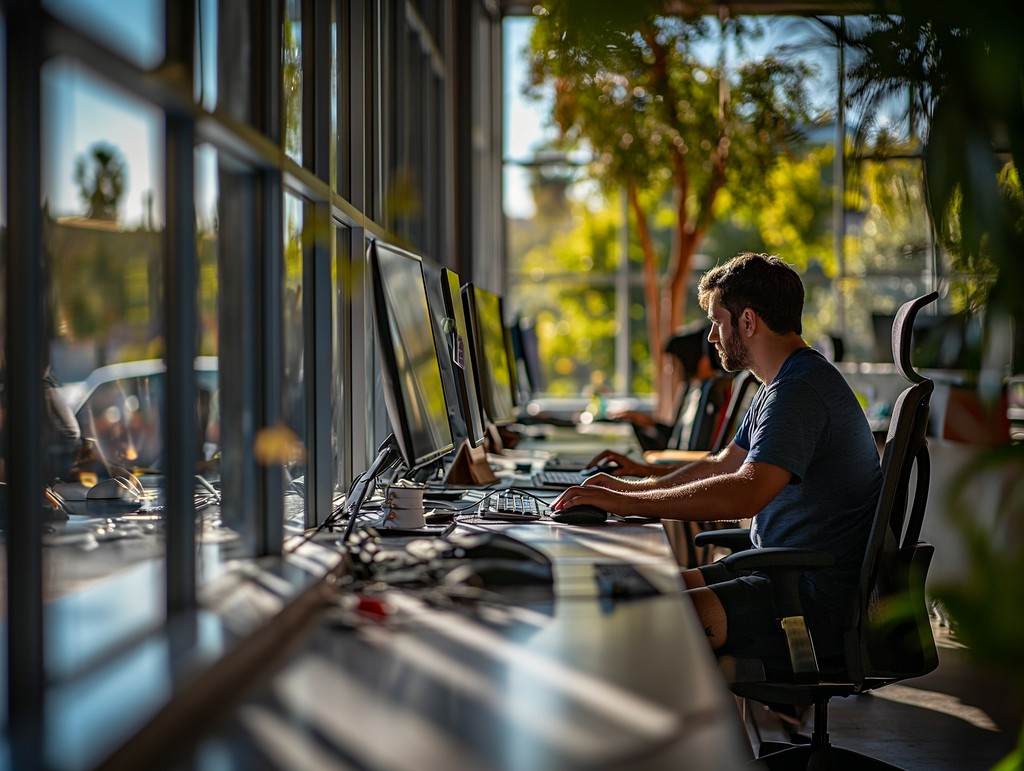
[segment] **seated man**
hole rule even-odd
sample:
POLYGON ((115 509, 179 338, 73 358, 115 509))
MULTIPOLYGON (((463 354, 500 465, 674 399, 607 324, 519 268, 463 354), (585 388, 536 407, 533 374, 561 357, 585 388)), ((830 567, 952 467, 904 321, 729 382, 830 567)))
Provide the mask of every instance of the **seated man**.
MULTIPOLYGON (((795 271, 775 256, 744 253, 704 274, 699 285, 699 301, 713 325, 708 339, 716 345, 726 370, 750 369, 761 384, 733 441, 721 452, 662 476, 632 481, 601 473, 566 491, 552 504, 557 510, 587 503, 621 515, 639 515, 693 521, 753 519, 751 534, 754 547, 791 547, 827 551, 836 558, 836 567, 805 573, 800 588, 809 627, 819 653, 824 656, 840 651, 840 624, 859 571, 881 484, 878 452, 863 411, 840 372, 800 338, 804 287, 795 271)), ((769 578, 758 573, 733 574, 717 563, 682 573, 712 646, 719 652, 762 655, 784 654, 783 639, 777 626, 769 578)))

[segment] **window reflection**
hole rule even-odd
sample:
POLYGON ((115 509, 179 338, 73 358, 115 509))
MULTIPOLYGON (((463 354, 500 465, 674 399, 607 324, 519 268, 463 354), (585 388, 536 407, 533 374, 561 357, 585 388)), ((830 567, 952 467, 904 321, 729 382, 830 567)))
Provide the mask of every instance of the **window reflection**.
POLYGON ((303 158, 302 135, 302 33, 300 0, 286 0, 282 42, 282 61, 285 119, 285 151, 295 162, 301 165, 303 158))
POLYGON ((344 364, 348 354, 345 342, 348 338, 348 329, 343 320, 348 317, 346 312, 347 304, 346 293, 349 288, 342 276, 347 275, 349 266, 348 250, 342 246, 348 243, 349 234, 346 230, 333 226, 331 271, 332 303, 331 325, 332 343, 331 402, 331 434, 333 489, 337 492, 344 492, 346 488, 345 479, 346 475, 344 450, 346 444, 343 432, 344 420, 344 364))
POLYGON ((44 4, 50 12, 104 44, 141 67, 149 69, 159 65, 164 56, 164 3, 159 0, 45 0, 44 4))
MULTIPOLYGON (((139 564, 163 553, 160 491, 163 460, 164 340, 162 297, 163 205, 163 116, 160 110, 123 93, 74 62, 64 59, 50 61, 43 70, 43 248, 48 287, 47 365, 49 426, 44 463, 51 493, 59 504, 44 535, 47 597, 52 601, 83 587, 83 582, 140 566, 148 577, 155 573, 139 564)), ((158 580, 139 580, 130 606, 113 625, 88 617, 69 627, 66 644, 82 642, 85 648, 103 648, 138 626, 160 620, 163 605, 158 580)), ((48 641, 48 656, 58 658, 58 653, 48 641)))
MULTIPOLYGON (((303 200, 293 195, 286 193, 284 211, 285 233, 284 256, 284 305, 283 309, 284 363, 283 389, 284 393, 284 413, 287 426, 298 441, 305 447, 306 439, 305 416, 306 411, 303 324, 303 245, 304 213, 303 200)), ((291 458, 286 464, 289 482, 305 476, 305 459, 301 453, 292 453, 291 458)), ((294 486, 295 490, 302 492, 304 486, 294 486)))
POLYGON ((194 83, 194 97, 197 103, 211 112, 217 105, 218 63, 218 0, 196 0, 195 60, 194 83))

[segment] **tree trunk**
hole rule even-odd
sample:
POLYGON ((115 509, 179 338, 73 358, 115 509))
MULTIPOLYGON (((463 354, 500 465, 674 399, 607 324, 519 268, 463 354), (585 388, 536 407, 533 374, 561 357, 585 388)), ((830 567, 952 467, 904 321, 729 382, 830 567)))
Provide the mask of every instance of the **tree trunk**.
MULTIPOLYGON (((661 380, 664 363, 660 287, 656 254, 645 211, 640 201, 635 182, 630 182, 628 188, 629 203, 637 223, 637 232, 644 257, 644 293, 646 305, 646 315, 656 397, 655 417, 664 421, 666 411, 671 409, 663 404, 666 400, 661 380)), ((628 259, 628 255, 624 255, 624 259, 628 259)))

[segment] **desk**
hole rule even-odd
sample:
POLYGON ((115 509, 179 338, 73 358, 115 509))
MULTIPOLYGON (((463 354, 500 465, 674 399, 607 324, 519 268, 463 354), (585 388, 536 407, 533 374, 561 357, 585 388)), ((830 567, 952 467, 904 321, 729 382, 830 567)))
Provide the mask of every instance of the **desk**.
POLYGON ((248 751, 255 766, 276 768, 499 769, 514 770, 616 768, 641 769, 737 769, 751 757, 739 717, 687 599, 683 596, 677 570, 660 525, 617 525, 587 529, 544 523, 499 526, 543 550, 552 557, 555 573, 554 591, 506 590, 501 601, 458 602, 449 595, 386 590, 378 596, 390 610, 382 620, 354 622, 351 611, 330 608, 313 634, 258 692, 234 710, 227 728, 205 741, 196 755, 197 764, 231 746, 233 755, 248 751), (633 563, 663 593, 649 598, 617 601, 599 597, 591 566, 600 561, 633 563))

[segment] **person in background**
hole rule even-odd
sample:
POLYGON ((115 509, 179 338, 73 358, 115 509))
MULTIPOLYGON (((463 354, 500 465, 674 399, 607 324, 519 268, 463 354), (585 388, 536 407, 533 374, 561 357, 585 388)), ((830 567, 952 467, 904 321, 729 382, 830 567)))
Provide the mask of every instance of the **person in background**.
MULTIPOLYGON (((609 415, 610 419, 627 421, 631 423, 638 442, 643 450, 661 450, 666 448, 679 428, 678 422, 684 417, 687 407, 698 394, 703 383, 720 375, 723 371, 716 352, 707 341, 709 329, 707 323, 702 321, 694 323, 680 329, 667 342, 664 349, 670 356, 677 375, 679 386, 673 424, 662 423, 648 413, 632 410, 609 415)), ((648 473, 659 473, 653 467, 648 473)), ((659 471, 666 474, 671 467, 659 471)))
POLYGON ((80 426, 60 391, 60 384, 47 365, 42 376, 43 399, 43 427, 42 432, 44 456, 43 464, 44 472, 44 479, 48 484, 54 480, 64 478, 75 463, 82 450, 82 440, 80 426))

